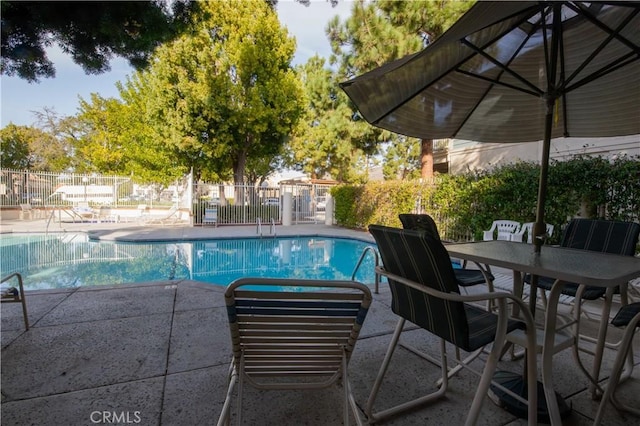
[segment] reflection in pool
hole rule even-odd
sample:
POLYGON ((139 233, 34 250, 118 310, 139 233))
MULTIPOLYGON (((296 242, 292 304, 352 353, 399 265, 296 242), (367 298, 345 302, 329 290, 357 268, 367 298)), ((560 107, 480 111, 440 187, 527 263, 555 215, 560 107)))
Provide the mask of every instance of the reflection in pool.
MULTIPOLYGON (((119 284, 163 280, 175 280, 190 279, 220 285, 226 285, 237 278, 246 276, 284 278, 349 279, 364 249, 373 244, 351 239, 316 237, 250 239, 229 239, 194 241, 139 243, 109 242, 89 240, 85 234, 33 234, 11 235, 4 234, 0 240, 1 259, 0 266, 3 276, 13 272, 23 273, 26 290, 119 284)), ((355 279, 368 284, 374 283, 374 257, 369 253, 359 269, 355 279)))

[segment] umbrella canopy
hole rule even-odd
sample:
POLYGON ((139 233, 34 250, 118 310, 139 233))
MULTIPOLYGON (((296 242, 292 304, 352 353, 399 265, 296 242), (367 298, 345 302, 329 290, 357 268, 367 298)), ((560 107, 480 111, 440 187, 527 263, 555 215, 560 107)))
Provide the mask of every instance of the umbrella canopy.
MULTIPOLYGON (((602 137, 640 134, 640 2, 539 2, 502 1, 477 3, 438 39, 422 51, 389 63, 340 85, 370 124, 401 134, 424 139, 452 138, 501 143, 543 141, 537 215, 534 235, 544 235, 544 209, 550 140, 556 137, 602 137)), ((537 251, 542 242, 538 238, 537 251)))

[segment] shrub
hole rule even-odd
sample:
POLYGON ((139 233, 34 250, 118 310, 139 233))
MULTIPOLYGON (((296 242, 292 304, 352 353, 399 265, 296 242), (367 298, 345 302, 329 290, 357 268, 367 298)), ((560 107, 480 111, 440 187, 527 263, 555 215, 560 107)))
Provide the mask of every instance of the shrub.
MULTIPOLYGON (((539 174, 539 165, 529 162, 520 162, 513 164, 501 166, 490 171, 476 172, 459 175, 439 175, 433 185, 417 181, 395 181, 373 182, 358 186, 342 185, 334 188, 331 192, 335 200, 335 217, 339 225, 352 228, 366 229, 368 225, 373 223, 391 226, 400 226, 397 214, 415 211, 422 211, 432 215, 438 224, 442 237, 450 239, 480 239, 483 231, 496 219, 510 219, 522 222, 535 221, 539 174)), ((554 161, 550 162, 545 214, 545 221, 556 225, 551 242, 559 242, 563 226, 571 218, 579 216, 617 220, 636 221, 640 220, 640 161, 638 157, 621 156, 611 161, 600 157, 578 156, 568 161, 554 161)))

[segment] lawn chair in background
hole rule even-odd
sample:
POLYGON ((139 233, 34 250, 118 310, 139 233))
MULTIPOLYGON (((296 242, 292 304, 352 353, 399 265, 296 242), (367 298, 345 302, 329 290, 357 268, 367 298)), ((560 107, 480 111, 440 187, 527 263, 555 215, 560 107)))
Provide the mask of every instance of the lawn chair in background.
POLYGON ((212 225, 217 226, 218 220, 218 211, 217 206, 208 206, 210 207, 206 207, 204 212, 203 219, 203 224, 206 225, 212 225))
MULTIPOLYGON (((370 422, 376 422, 414 408, 444 396, 448 386, 448 379, 451 374, 447 366, 446 342, 453 344, 456 349, 455 359, 460 366, 481 376, 467 419, 465 424, 474 424, 477 420, 507 335, 519 329, 534 330, 533 319, 525 304, 518 298, 507 292, 493 292, 470 295, 461 295, 454 275, 450 257, 440 240, 425 232, 370 225, 369 230, 376 240, 384 267, 377 267, 376 272, 387 278, 392 294, 392 310, 399 318, 392 338, 367 402, 365 410, 370 422), (440 338, 441 359, 439 365, 442 371, 441 385, 436 391, 380 412, 374 412, 373 408, 383 380, 403 330, 406 319, 440 338), (475 371, 467 364, 479 355, 485 346, 493 344, 482 373, 475 371), (509 320, 508 301, 518 304, 524 315, 524 321, 509 320), (495 312, 488 311, 470 303, 491 300, 498 306, 495 312), (473 354, 465 360, 459 360, 457 348, 473 354)), ((536 360, 535 350, 527 351, 527 378, 529 399, 528 424, 537 424, 536 360)), ((536 339, 534 332, 526 332, 527 346, 535 347, 536 339)))
POLYGON ((91 221, 97 219, 98 213, 94 209, 90 207, 89 203, 85 201, 81 201, 83 202, 78 202, 76 206, 72 210, 74 214, 79 220, 84 221, 88 220, 91 221))
POLYGON ((509 241, 512 235, 518 232, 520 228, 520 223, 516 221, 508 220, 495 220, 492 224, 489 230, 483 231, 483 240, 504 240, 509 241))
POLYGON ((143 223, 150 219, 150 208, 148 205, 144 204, 139 204, 137 207, 138 216, 137 218, 139 222, 143 222, 143 223))
MULTIPOLYGON (((524 235, 526 234, 527 243, 532 244, 533 232, 533 222, 528 222, 523 224, 518 231, 510 235, 510 241, 523 242, 524 240, 524 235)), ((551 224, 546 224, 546 230, 545 239, 551 236, 555 227, 551 224)))
POLYGON ((30 220, 41 217, 40 216, 40 211, 37 209, 35 209, 28 203, 24 204, 20 204, 21 211, 20 212, 20 220, 24 220, 28 218, 30 220))
POLYGON ((233 356, 230 368, 229 385, 218 425, 225 424, 230 419, 231 399, 235 385, 238 383, 237 424, 241 424, 243 391, 245 382, 259 389, 315 389, 328 387, 338 382, 342 384, 344 395, 344 425, 349 424, 349 406, 357 423, 362 424, 357 406, 351 391, 348 373, 348 365, 364 320, 371 302, 371 294, 369 288, 355 281, 330 281, 258 278, 243 278, 230 283, 225 293, 225 298, 231 334, 233 356), (272 286, 279 286, 281 291, 269 291, 272 286))
MULTIPOLYGON (((462 264, 462 269, 454 269, 454 274, 459 286, 466 287, 482 284, 486 284, 490 292, 494 290, 493 282, 496 278, 492 275, 488 265, 484 266, 474 262, 479 269, 465 269, 466 264, 462 264)), ((425 232, 440 241, 440 236, 435 222, 432 217, 427 214, 400 214, 399 217, 404 229, 408 229, 425 232)))
POLYGON ((170 224, 174 224, 180 221, 179 211, 178 207, 174 205, 168 210, 166 214, 160 217, 153 217, 149 216, 145 221, 146 224, 164 224, 162 225, 170 224))
POLYGON ((107 206, 101 206, 99 210, 98 216, 98 220, 101 222, 115 222, 113 223, 119 222, 119 218, 118 215, 114 214, 111 207, 107 206))

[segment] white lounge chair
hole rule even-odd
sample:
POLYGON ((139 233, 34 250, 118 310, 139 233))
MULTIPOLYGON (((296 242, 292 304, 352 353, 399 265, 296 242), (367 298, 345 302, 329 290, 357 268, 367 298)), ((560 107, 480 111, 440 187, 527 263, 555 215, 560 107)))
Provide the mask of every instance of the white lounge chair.
POLYGON ((172 206, 166 214, 166 215, 158 217, 151 217, 144 222, 147 224, 173 224, 177 223, 180 219, 178 206, 172 206))

